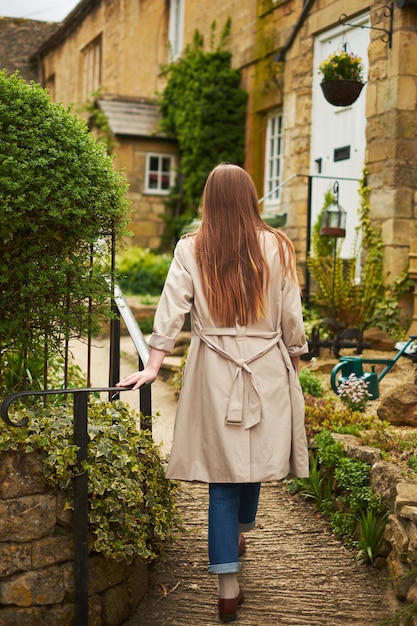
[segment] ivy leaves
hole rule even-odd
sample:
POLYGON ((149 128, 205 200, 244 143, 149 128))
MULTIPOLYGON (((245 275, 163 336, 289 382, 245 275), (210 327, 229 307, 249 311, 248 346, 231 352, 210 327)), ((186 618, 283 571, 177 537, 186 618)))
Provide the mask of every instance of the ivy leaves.
POLYGON ((188 213, 192 215, 197 212, 202 192, 207 176, 213 167, 223 161, 242 164, 244 159, 245 125, 247 93, 240 87, 240 71, 231 68, 232 54, 222 48, 230 29, 230 18, 221 35, 219 46, 215 50, 213 44, 216 24, 212 23, 211 48, 209 52, 204 51, 204 40, 197 30, 192 44, 188 46, 179 60, 163 68, 163 73, 167 80, 167 84, 161 96, 159 105, 162 118, 161 126, 166 135, 177 138, 179 150, 179 162, 177 184, 171 198, 173 216, 188 213))
MULTIPOLYGON (((89 476, 90 527, 95 535, 94 549, 113 559, 130 561, 135 555, 151 560, 163 550, 164 546, 179 526, 179 519, 175 503, 176 483, 165 478, 164 465, 159 448, 154 444, 150 431, 137 431, 134 413, 123 402, 108 403, 92 400, 88 412, 88 429, 89 435, 88 460, 85 466, 89 476)), ((69 406, 51 408, 38 413, 19 408, 19 418, 26 414, 29 419, 28 427, 9 429, 0 421, 0 450, 19 450, 27 453, 36 452, 42 461, 47 481, 63 490, 67 496, 67 508, 73 508, 73 488, 72 479, 77 471, 77 450, 73 442, 73 415, 69 406)))

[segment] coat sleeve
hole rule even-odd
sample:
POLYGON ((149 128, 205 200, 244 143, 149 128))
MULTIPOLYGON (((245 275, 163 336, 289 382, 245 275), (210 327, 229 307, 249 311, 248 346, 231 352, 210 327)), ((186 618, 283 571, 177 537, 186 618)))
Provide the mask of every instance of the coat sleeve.
POLYGON ((301 296, 299 286, 291 278, 287 277, 284 282, 282 293, 283 298, 282 303, 282 312, 281 323, 283 340, 290 356, 299 356, 304 353, 308 352, 308 344, 306 340, 304 325, 303 321, 301 296))
POLYGON ((176 337, 183 327, 185 316, 191 309, 194 298, 194 287, 191 275, 185 266, 186 254, 184 240, 180 240, 177 245, 174 252, 174 257, 169 270, 155 315, 154 322, 153 332, 149 341, 149 346, 169 353, 173 350, 176 337))

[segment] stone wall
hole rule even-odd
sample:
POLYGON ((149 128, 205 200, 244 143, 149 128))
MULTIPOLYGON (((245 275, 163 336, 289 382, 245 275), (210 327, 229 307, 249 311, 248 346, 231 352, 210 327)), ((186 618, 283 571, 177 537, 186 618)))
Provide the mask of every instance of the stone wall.
POLYGON ((166 213, 166 204, 169 196, 163 195, 155 195, 145 192, 145 185, 146 158, 148 153, 155 153, 171 155, 175 158, 177 154, 177 147, 172 141, 157 139, 131 138, 118 137, 118 143, 116 163, 117 167, 124 172, 129 185, 127 197, 131 204, 131 220, 129 224, 131 235, 128 239, 128 243, 153 250, 157 249, 161 243, 161 238, 166 224, 160 216, 166 213))
MULTIPOLYGON (((416 117, 417 95, 417 55, 413 54, 416 42, 416 10, 411 8, 401 10, 395 5, 392 48, 381 40, 381 31, 371 29, 368 51, 368 72, 366 99, 366 148, 364 165, 367 169, 372 221, 380 229, 383 242, 384 268, 390 282, 407 267, 410 239, 414 236, 417 201, 417 175, 415 157, 417 146, 416 117)), ((283 73, 284 150, 283 180, 295 173, 311 173, 311 133, 312 75, 318 70, 313 67, 314 38, 325 30, 335 27, 342 12, 354 17, 368 10, 372 27, 388 26, 388 18, 383 16, 383 9, 388 3, 377 0, 366 5, 358 0, 345 3, 341 0, 324 0, 319 3, 312 3, 307 17, 286 56, 283 73)), ((283 189, 281 210, 288 213, 286 232, 294 239, 299 261, 303 262, 307 221, 307 187, 305 178, 300 177, 283 189)))
MULTIPOLYGON (((64 494, 59 490, 53 489, 45 482, 42 466, 36 455, 13 452, 1 452, 0 460, 0 626, 57 626, 74 626, 75 592, 73 521, 73 511, 66 510, 64 494)), ((147 564, 139 558, 132 564, 111 560, 93 551, 93 537, 91 535, 88 567, 89 573, 89 626, 116 626, 128 618, 136 609, 146 590, 148 583, 147 564)))
MULTIPOLYGON (((417 483, 404 477, 404 473, 399 466, 382 460, 380 450, 358 445, 354 437, 341 435, 335 435, 336 439, 344 444, 345 450, 348 455, 371 465, 371 479, 370 483, 375 493, 382 495, 390 512, 384 535, 385 543, 382 552, 386 557, 386 562, 389 578, 396 596, 399 600, 409 603, 417 603, 417 483)), ((417 626, 417 614, 409 621, 403 622, 409 626, 417 626)))

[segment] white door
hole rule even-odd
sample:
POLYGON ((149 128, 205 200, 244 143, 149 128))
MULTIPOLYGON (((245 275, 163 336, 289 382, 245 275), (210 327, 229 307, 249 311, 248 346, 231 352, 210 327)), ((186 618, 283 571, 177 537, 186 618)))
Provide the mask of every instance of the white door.
POLYGON ((360 198, 358 194, 359 180, 362 176, 366 144, 365 135, 366 118, 365 113, 366 84, 355 103, 347 107, 336 107, 328 103, 325 99, 320 86, 321 76, 318 71, 318 64, 334 51, 344 49, 360 57, 365 69, 363 76, 366 81, 368 62, 369 29, 359 26, 369 26, 369 15, 367 14, 350 21, 357 27, 339 26, 316 36, 314 58, 311 160, 310 173, 312 177, 312 225, 314 225, 323 205, 326 191, 333 186, 336 180, 339 185, 339 203, 347 213, 346 237, 342 247, 342 257, 347 258, 352 257, 352 251, 355 241, 356 228, 359 224, 358 213, 360 198))

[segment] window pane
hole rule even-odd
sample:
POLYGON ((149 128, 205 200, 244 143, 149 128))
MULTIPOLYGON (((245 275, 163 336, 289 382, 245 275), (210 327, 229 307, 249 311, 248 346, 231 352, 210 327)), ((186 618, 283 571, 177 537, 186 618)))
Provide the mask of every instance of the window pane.
POLYGON ((276 179, 279 179, 280 173, 280 162, 278 159, 276 163, 276 168, 275 175, 276 179))
POLYGON ((168 155, 147 153, 147 160, 145 191, 159 193, 166 195, 169 191, 171 184, 172 157, 168 155))
POLYGON ((101 79, 101 36, 100 36, 86 46, 81 52, 82 58, 82 97, 86 99, 90 96, 91 92, 95 91, 100 87, 101 79))
POLYGON ((169 44, 171 56, 171 60, 175 60, 180 55, 182 50, 183 34, 184 12, 184 0, 170 0, 169 5, 169 44))
POLYGON ((157 189, 158 185, 158 175, 156 174, 150 174, 149 179, 149 188, 153 189, 157 189))
POLYGON ((154 156, 150 157, 150 162, 149 169, 152 171, 156 171, 156 173, 159 169, 159 158, 154 156))
POLYGON ((276 202, 279 198, 279 189, 277 189, 280 183, 280 179, 282 168, 281 161, 282 139, 282 114, 277 114, 269 117, 267 124, 266 153, 265 158, 265 180, 264 189, 267 196, 265 202, 270 204, 276 202))

